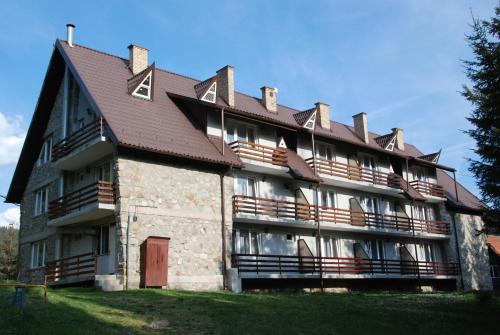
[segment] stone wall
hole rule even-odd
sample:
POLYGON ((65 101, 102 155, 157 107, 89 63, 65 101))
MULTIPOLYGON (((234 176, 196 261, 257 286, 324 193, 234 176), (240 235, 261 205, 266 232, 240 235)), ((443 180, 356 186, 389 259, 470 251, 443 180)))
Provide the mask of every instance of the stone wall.
POLYGON ((454 214, 457 232, 459 248, 460 252, 461 268, 463 276, 463 282, 464 290, 492 290, 492 281, 489 270, 489 260, 488 249, 485 240, 487 236, 483 233, 477 233, 482 230, 484 223, 480 216, 471 214, 459 213, 454 214))
MULTIPOLYGON (((138 288, 140 281, 140 246, 148 236, 170 237, 168 265, 168 287, 178 289, 203 290, 212 290, 221 289, 223 285, 221 187, 220 174, 213 172, 209 172, 197 169, 128 159, 119 157, 116 164, 118 198, 117 203, 117 240, 121 242, 120 257, 125 266, 127 253, 126 243, 127 239, 127 224, 129 224, 128 273, 128 288, 138 288)), ((232 177, 225 177, 226 229, 229 238, 232 227, 231 201, 233 190, 232 177)))

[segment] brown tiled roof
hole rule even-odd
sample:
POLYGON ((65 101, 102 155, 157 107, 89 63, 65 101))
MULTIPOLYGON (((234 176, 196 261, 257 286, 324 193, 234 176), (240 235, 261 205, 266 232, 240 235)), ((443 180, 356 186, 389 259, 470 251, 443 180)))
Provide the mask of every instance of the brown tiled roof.
POLYGON ((459 183, 457 182, 458 201, 457 201, 455 189, 455 184, 453 178, 444 171, 440 169, 437 169, 437 180, 438 184, 442 186, 444 190, 445 195, 449 202, 448 202, 451 206, 455 207, 459 210, 463 209, 468 210, 481 211, 485 209, 485 205, 474 195, 459 183))
POLYGON ((496 255, 500 256, 500 236, 490 235, 488 235, 486 241, 487 244, 496 255))
POLYGON ((152 101, 147 101, 130 96, 127 92, 127 82, 130 77, 127 60, 80 46, 69 47, 65 41, 58 41, 56 45, 74 68, 81 85, 87 90, 115 136, 119 145, 153 151, 181 157, 195 159, 227 165, 233 164, 234 160, 227 155, 223 156, 212 143, 201 129, 197 129, 186 116, 166 94, 167 90, 194 95, 194 86, 198 81, 157 69, 153 94, 156 98, 152 101))
POLYGON ((292 150, 287 150, 287 157, 288 165, 290 169, 290 173, 295 177, 301 179, 318 182, 322 180, 316 176, 310 166, 299 156, 292 150))

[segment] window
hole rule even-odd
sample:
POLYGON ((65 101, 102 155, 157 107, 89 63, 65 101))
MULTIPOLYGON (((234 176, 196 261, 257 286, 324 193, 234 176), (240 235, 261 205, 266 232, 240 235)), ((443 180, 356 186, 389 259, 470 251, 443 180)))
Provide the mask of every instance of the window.
POLYGON ((315 111, 305 123, 303 127, 310 130, 314 129, 316 120, 316 113, 315 111))
POLYGON ((148 99, 152 98, 151 97, 151 89, 152 75, 152 71, 150 71, 141 84, 139 84, 137 88, 133 91, 132 95, 138 97, 148 99))
POLYGON ((426 169, 422 167, 415 167, 414 170, 414 179, 419 180, 417 181, 427 182, 428 180, 426 169))
POLYGON ((99 255, 105 255, 109 253, 109 226, 107 225, 105 226, 101 226, 97 229, 99 230, 98 235, 97 251, 99 255))
POLYGON ((217 102, 216 101, 216 82, 214 82, 207 91, 201 99, 201 100, 213 103, 217 102))
POLYGON ((246 254, 260 254, 260 234, 254 231, 242 230, 237 229, 233 231, 233 248, 237 253, 246 254))
POLYGON ((319 192, 320 196, 320 201, 319 205, 321 206, 328 207, 335 207, 335 195, 334 191, 322 189, 321 188, 319 192))
POLYGON ((252 126, 241 124, 228 123, 226 130, 227 134, 227 139, 228 143, 233 143, 231 142, 239 141, 253 143, 257 143, 256 136, 256 128, 252 126))
POLYGON ((433 262, 435 259, 433 245, 429 243, 419 244, 420 254, 420 260, 423 260, 427 262, 433 262))
POLYGON ((37 161, 37 166, 40 166, 50 161, 51 160, 52 148, 52 136, 48 136, 44 141, 39 157, 37 161))
POLYGON ((111 162, 106 162, 96 167, 95 171, 95 175, 96 181, 112 181, 112 169, 111 162))
POLYGON ((47 250, 45 241, 40 241, 32 243, 31 254, 31 268, 36 268, 43 267, 45 264, 47 250))
POLYGON ((235 191, 236 195, 240 195, 252 197, 255 197, 257 193, 257 183, 255 179, 250 177, 242 177, 240 176, 235 178, 235 191))
POLYGON ((337 239, 334 238, 330 236, 324 236, 323 238, 322 236, 323 242, 323 256, 326 257, 339 257, 339 251, 337 243, 337 239))
POLYGON ((389 151, 393 151, 394 149, 395 144, 396 140, 396 137, 395 137, 386 145, 385 149, 389 151))
POLYGON ((34 214, 35 216, 43 214, 47 212, 48 206, 48 187, 45 187, 40 189, 35 192, 35 201, 34 214))
POLYGON ((384 242, 381 240, 372 240, 365 242, 365 250, 371 259, 377 259, 381 260, 385 258, 384 246, 384 242))
POLYGON ((319 158, 327 160, 334 160, 334 147, 331 145, 324 143, 317 143, 316 148, 316 157, 319 158))
POLYGON ((368 213, 373 213, 377 214, 380 213, 379 208, 379 202, 377 198, 373 197, 361 197, 360 201, 362 206, 363 210, 368 213))
POLYGON ((359 156, 361 157, 360 158, 361 166, 366 169, 369 169, 375 171, 377 170, 377 166, 375 160, 376 159, 372 156, 363 154, 359 156))

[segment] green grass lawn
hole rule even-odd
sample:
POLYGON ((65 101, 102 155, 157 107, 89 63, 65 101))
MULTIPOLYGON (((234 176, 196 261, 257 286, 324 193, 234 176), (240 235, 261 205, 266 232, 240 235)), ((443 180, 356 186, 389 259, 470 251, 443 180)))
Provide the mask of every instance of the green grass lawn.
POLYGON ((27 306, 23 310, 11 306, 12 288, 0 287, 0 334, 163 334, 311 334, 450 334, 500 334, 500 299, 496 297, 483 301, 473 294, 446 293, 438 294, 394 293, 350 293, 346 294, 296 293, 252 293, 236 294, 228 292, 193 292, 149 289, 124 292, 103 292, 90 288, 50 289, 48 303, 44 302, 40 291, 33 289, 28 292, 27 306), (169 325, 159 331, 151 327, 152 321, 167 320, 169 325))

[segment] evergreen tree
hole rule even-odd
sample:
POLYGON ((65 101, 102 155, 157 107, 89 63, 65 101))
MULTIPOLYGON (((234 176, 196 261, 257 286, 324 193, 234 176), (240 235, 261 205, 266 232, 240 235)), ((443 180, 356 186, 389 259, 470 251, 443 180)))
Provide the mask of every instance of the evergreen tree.
POLYGON ((470 171, 475 174, 483 202, 488 205, 489 210, 485 215, 486 222, 491 228, 499 230, 500 225, 500 89, 500 4, 495 10, 495 16, 488 21, 473 18, 472 29, 472 34, 466 37, 474 55, 474 60, 464 61, 467 76, 472 81, 472 87, 463 86, 462 95, 472 104, 473 110, 467 119, 474 127, 466 132, 476 141, 475 153, 479 156, 478 160, 470 159, 470 171))

